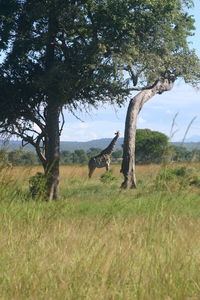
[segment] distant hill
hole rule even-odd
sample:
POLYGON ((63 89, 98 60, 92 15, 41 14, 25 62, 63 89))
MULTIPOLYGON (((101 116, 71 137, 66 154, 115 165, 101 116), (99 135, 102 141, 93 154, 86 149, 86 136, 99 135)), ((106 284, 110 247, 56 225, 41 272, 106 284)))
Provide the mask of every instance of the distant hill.
MULTIPOLYGON (((99 148, 103 149, 107 147, 111 141, 113 139, 111 138, 101 138, 103 139, 98 139, 85 142, 75 142, 65 141, 61 141, 61 150, 66 150, 73 151, 76 149, 82 149, 86 151, 91 148, 99 148)), ((123 144, 123 138, 119 138, 116 143, 115 149, 121 149, 121 145, 123 144)))
MULTIPOLYGON (((21 141, 17 141, 9 140, 11 141, 4 143, 1 139, 0 142, 0 146, 1 148, 5 147, 4 148, 9 150, 10 151, 15 149, 19 149, 23 146, 22 145, 21 141)), ((28 144, 27 146, 22 149, 24 149, 28 151, 34 151, 34 148, 30 145, 28 144)))
MULTIPOLYGON (((85 142, 62 141, 61 142, 61 151, 67 150, 72 152, 77 149, 82 149, 86 151, 91 148, 98 148, 103 149, 107 147, 110 142, 111 142, 112 138, 105 138, 101 139, 98 139, 85 142)), ((4 147, 10 151, 16 149, 20 149, 22 145, 20 141, 12 141, 12 140, 7 144, 4 147)), ((190 150, 196 149, 200 149, 200 142, 185 142, 183 146, 190 150)), ((123 144, 123 138, 119 138, 116 144, 115 150, 116 149, 121 149, 121 145, 123 144)), ((23 149, 27 151, 34 151, 34 148, 30 145, 26 145, 23 149)), ((173 142, 172 144, 179 146, 183 145, 182 144, 181 142, 173 142)), ((3 142, 4 141, 0 140, 0 147, 3 147, 3 142)))
POLYGON ((200 136, 196 135, 185 139, 185 142, 188 143, 200 143, 200 136))
POLYGON ((199 150, 200 148, 200 142, 185 142, 183 145, 182 142, 174 142, 172 143, 173 145, 182 146, 184 147, 188 150, 192 150, 196 149, 199 150))
MULTIPOLYGON (((111 142, 112 138, 104 138, 102 139, 98 139, 85 142, 78 142, 68 141, 61 141, 61 151, 67 150, 69 151, 73 151, 77 149, 82 149, 86 151, 90 149, 91 148, 99 148, 103 149, 107 147, 110 142, 111 142)), ((10 140, 4 147, 10 151, 16 149, 20 149, 22 145, 20 141, 14 141, 10 140)), ((119 138, 116 144, 115 150, 116 149, 121 149, 121 145, 123 144, 123 138, 119 138)), ((34 151, 34 148, 30 145, 26 145, 23 149, 27 151, 34 151)), ((4 141, 0 140, 0 147, 3 147, 3 142, 4 141)))

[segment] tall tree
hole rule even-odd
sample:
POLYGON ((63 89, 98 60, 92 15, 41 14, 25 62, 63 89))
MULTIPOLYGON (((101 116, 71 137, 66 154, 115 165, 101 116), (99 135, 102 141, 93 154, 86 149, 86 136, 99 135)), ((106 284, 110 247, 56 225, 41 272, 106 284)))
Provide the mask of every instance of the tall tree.
POLYGON ((192 1, 171 0, 166 2, 158 1, 145 1, 137 7, 138 13, 137 15, 138 21, 141 25, 137 34, 141 38, 135 49, 134 45, 123 57, 123 66, 129 76, 129 79, 132 84, 131 90, 140 91, 130 100, 126 118, 123 153, 123 158, 121 170, 124 176, 124 180, 121 186, 123 188, 136 188, 135 160, 135 145, 137 118, 140 111, 145 103, 157 94, 161 94, 172 89, 175 81, 180 77, 187 83, 198 84, 200 77, 200 62, 194 51, 189 49, 188 37, 193 34, 194 26, 194 20, 192 16, 188 15, 188 10, 192 5, 192 1))
POLYGON ((47 195, 50 200, 58 198, 59 166, 59 145, 62 126, 60 119, 63 107, 67 105, 68 109, 72 110, 82 105, 86 108, 88 104, 97 105, 99 101, 108 101, 121 103, 127 94, 124 88, 126 84, 114 58, 114 53, 119 53, 122 48, 126 48, 128 43, 133 41, 131 33, 134 27, 132 20, 134 14, 130 11, 134 6, 126 1, 64 0, 8 0, 8 6, 6 0, 1 0, 0 4, 6 9, 2 10, 1 21, 1 37, 5 58, 1 65, 0 78, 0 87, 1 91, 0 108, 1 134, 14 134, 22 138, 23 142, 32 144, 35 148, 44 168, 47 179, 47 195))

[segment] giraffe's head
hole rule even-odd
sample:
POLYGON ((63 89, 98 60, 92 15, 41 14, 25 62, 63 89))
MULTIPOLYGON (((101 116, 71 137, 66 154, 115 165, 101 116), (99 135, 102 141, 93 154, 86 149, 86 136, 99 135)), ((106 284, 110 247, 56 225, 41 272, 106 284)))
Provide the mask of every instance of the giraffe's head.
POLYGON ((118 130, 116 133, 115 131, 115 134, 118 138, 120 133, 118 130))

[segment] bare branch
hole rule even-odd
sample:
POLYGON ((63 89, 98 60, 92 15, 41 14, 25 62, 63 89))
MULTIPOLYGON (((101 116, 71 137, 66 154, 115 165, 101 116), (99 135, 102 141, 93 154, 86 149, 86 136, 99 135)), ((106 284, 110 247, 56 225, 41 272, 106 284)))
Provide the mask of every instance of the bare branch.
POLYGON ((71 107, 68 107, 69 111, 71 112, 74 117, 83 123, 85 122, 77 116, 74 111, 71 107))
MULTIPOLYGON (((24 112, 24 116, 27 116, 25 117, 34 123, 39 127, 42 132, 45 132, 45 124, 43 124, 40 120, 36 118, 34 114, 33 115, 30 111, 25 113, 24 112)), ((41 116, 38 112, 36 113, 40 116, 41 116)), ((43 119, 44 121, 44 118, 43 119)))
POLYGON ((61 135, 65 122, 63 111, 62 107, 61 109, 61 113, 62 121, 61 126, 59 131, 59 135, 61 135))

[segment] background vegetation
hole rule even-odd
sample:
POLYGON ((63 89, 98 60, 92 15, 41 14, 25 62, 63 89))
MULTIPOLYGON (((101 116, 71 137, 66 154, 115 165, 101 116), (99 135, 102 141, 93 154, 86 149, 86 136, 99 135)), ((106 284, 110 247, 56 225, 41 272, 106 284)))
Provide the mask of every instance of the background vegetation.
MULTIPOLYGON (((169 143, 168 138, 166 135, 157 131, 152 131, 148 129, 138 129, 136 137, 136 164, 160 163, 164 160, 175 161, 173 162, 196 161, 200 161, 200 149, 187 149, 185 144, 169 143)), ((98 155, 102 151, 102 147, 96 147, 100 144, 105 148, 110 141, 110 140, 106 138, 106 143, 101 141, 92 147, 85 149, 81 149, 79 148, 72 151, 66 150, 62 150, 62 143, 61 146, 60 161, 61 165, 78 164, 84 165, 88 163, 89 158, 98 155)), ((9 144, 1 148, 0 153, 1 160, 4 164, 21 165, 39 165, 40 163, 39 159, 34 151, 27 151, 22 148, 16 149, 9 148, 9 144)), ((120 163, 122 159, 123 145, 122 138, 118 146, 112 154, 112 163, 120 163)), ((73 147, 80 147, 77 142, 73 147)), ((88 146, 93 144, 93 140, 88 146)), ((66 148, 64 143, 63 148, 66 148)), ((71 149, 70 145, 68 149, 71 149)))

